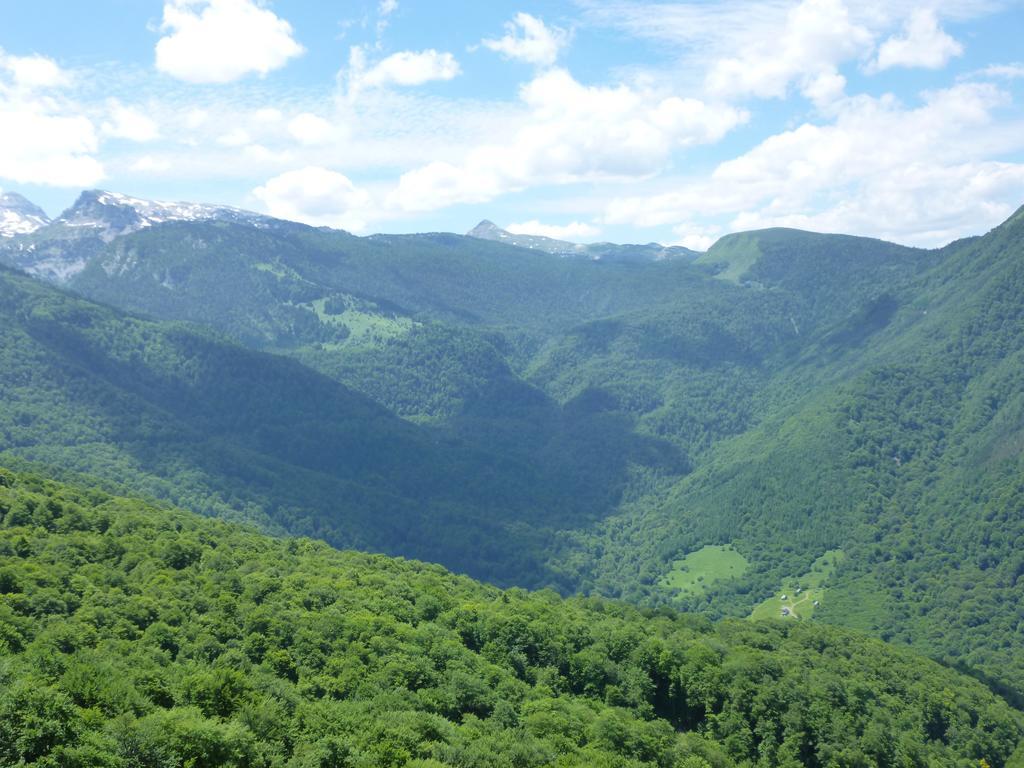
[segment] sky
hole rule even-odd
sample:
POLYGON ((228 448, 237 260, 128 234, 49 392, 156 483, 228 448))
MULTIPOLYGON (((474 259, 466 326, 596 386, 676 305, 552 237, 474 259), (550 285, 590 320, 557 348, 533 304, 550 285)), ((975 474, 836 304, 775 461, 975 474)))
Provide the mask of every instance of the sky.
POLYGON ((355 232, 467 231, 485 217, 512 231, 579 241, 658 242, 705 249, 724 233, 774 226, 856 234, 930 247, 989 230, 1024 203, 1024 0, 936 0, 928 4, 895 0, 731 0, 720 2, 381 0, 0 0, 0 190, 20 192, 55 216, 84 189, 100 188, 152 199, 220 203, 355 232))

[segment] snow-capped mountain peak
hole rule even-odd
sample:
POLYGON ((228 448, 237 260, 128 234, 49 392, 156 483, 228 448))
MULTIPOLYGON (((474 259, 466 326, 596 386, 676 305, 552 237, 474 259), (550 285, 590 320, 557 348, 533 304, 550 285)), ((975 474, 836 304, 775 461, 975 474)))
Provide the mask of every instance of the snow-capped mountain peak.
POLYGON ((48 224, 50 220, 43 210, 21 195, 13 192, 0 193, 0 237, 11 237, 28 234, 48 224))
POLYGON ((79 227, 91 230, 105 241, 157 224, 172 221, 198 221, 219 220, 258 225, 269 220, 266 216, 232 207, 184 202, 167 202, 141 199, 118 193, 100 190, 90 190, 82 193, 73 206, 63 213, 55 222, 66 227, 79 227))
POLYGON ((82 272, 105 245, 119 237, 165 223, 220 221, 263 228, 283 225, 278 219, 231 207, 196 203, 153 201, 101 190, 89 190, 81 193, 73 205, 52 221, 40 210, 23 198, 13 194, 0 197, 0 234, 8 236, 0 241, 0 260, 36 276, 59 283, 66 283, 82 272), (16 237, 32 232, 32 237, 16 237))

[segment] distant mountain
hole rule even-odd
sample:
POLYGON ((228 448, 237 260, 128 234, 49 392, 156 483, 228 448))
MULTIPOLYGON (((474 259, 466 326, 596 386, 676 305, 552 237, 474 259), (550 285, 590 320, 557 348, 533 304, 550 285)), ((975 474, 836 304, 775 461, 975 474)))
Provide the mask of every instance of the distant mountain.
POLYGON ((7 238, 31 233, 50 223, 50 219, 43 210, 21 195, 13 192, 0 193, 0 237, 7 238))
POLYGON ((273 220, 266 216, 231 207, 183 202, 165 202, 140 199, 113 192, 90 190, 82 193, 73 205, 54 221, 55 225, 91 231, 108 242, 118 236, 169 221, 226 221, 261 226, 273 220))
POLYGON ((609 261, 656 261, 677 259, 692 260, 700 256, 698 252, 679 246, 663 246, 657 243, 652 243, 641 245, 622 245, 606 242, 590 244, 579 244, 538 235, 515 234, 501 228, 489 220, 484 220, 467 233, 468 237, 505 243, 519 247, 548 253, 562 257, 570 257, 609 261))
POLYGON ((37 208, 19 196, 14 197, 32 207, 26 212, 12 212, 11 241, 3 245, 9 255, 4 261, 33 275, 63 284, 83 269, 102 246, 122 236, 160 224, 177 221, 220 221, 244 224, 254 227, 268 227, 280 222, 270 217, 230 207, 192 203, 151 201, 100 190, 83 191, 74 204, 52 222, 37 208))

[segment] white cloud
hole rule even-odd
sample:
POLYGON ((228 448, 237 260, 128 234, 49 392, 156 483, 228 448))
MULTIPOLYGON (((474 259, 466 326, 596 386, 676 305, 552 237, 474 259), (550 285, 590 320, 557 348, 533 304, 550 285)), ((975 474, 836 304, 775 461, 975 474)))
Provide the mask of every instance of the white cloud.
POLYGON ((967 83, 925 94, 922 105, 909 109, 890 96, 877 99, 865 96, 844 99, 836 108, 836 121, 823 125, 808 123, 770 137, 745 154, 720 164, 707 179, 677 181, 673 192, 620 198, 607 205, 606 220, 611 223, 652 226, 729 216, 731 229, 780 225, 881 236, 913 244, 937 245, 1002 219, 1018 205, 1024 182, 1024 164, 999 161, 1001 155, 1024 150, 1024 126, 999 125, 994 112, 1008 103, 1008 95, 988 83, 967 83))
POLYGON ((741 54, 721 58, 713 63, 707 74, 706 85, 710 92, 726 98, 753 96, 764 98, 782 98, 786 96, 791 84, 796 82, 804 94, 815 100, 833 99, 841 95, 844 82, 836 69, 839 64, 870 49, 874 38, 867 28, 853 21, 845 5, 839 0, 804 0, 789 10, 778 29, 770 32, 766 29, 757 40, 740 48, 741 54))
POLYGON ((913 11, 905 24, 902 35, 889 37, 880 47, 876 58, 871 67, 872 71, 880 71, 893 67, 919 67, 931 69, 940 69, 953 57, 960 56, 963 52, 963 46, 940 28, 934 9, 920 8, 913 11))
POLYGON ((192 130, 198 129, 206 123, 209 117, 209 114, 206 110, 195 108, 190 110, 185 116, 185 123, 188 128, 192 130))
POLYGON ((263 203, 267 212, 276 217, 307 223, 316 226, 328 226, 358 232, 365 228, 371 200, 367 192, 355 186, 351 180, 343 174, 320 167, 311 166, 302 169, 286 172, 267 181, 264 185, 253 190, 253 195, 263 203))
POLYGON ((584 222, 574 221, 564 225, 556 225, 544 224, 537 220, 531 220, 526 222, 509 224, 505 228, 509 233, 525 235, 539 235, 559 240, 578 241, 585 241, 599 235, 601 230, 594 225, 584 222))
POLYGON ((92 121, 83 116, 48 113, 38 105, 12 105, 0 103, 0 177, 23 183, 41 184, 62 187, 84 187, 93 185, 105 176, 103 166, 94 156, 98 148, 98 141, 92 121))
POLYGON ((104 135, 114 138, 119 138, 142 143, 152 141, 159 137, 160 133, 157 123, 151 118, 136 108, 123 105, 117 99, 112 99, 108 104, 109 121, 103 123, 101 130, 104 135))
POLYGON ((57 87, 69 84, 70 80, 69 74, 63 70, 51 59, 40 55, 20 56, 8 55, 0 48, 0 70, 6 70, 14 84, 18 89, 32 90, 57 87))
POLYGON ((303 53, 304 49, 293 37, 292 25, 252 0, 167 0, 164 5, 161 30, 166 33, 156 44, 156 69, 177 78, 191 83, 229 83, 253 72, 262 76, 282 67, 291 59, 303 53))
POLYGON ((986 77, 996 78, 1015 79, 1024 78, 1024 63, 1010 63, 1012 64, 992 65, 988 66, 981 70, 979 74, 986 77))
POLYGON ((678 239, 672 244, 682 246, 695 251, 705 251, 711 247, 721 234, 717 227, 703 227, 689 223, 674 226, 672 230, 678 239))
POLYGON ((269 124, 277 123, 283 120, 283 114, 279 109, 271 107, 266 107, 255 110, 253 117, 257 122, 269 124))
POLYGON ((397 10, 398 6, 397 0, 380 0, 377 9, 379 16, 376 27, 378 42, 389 25, 389 17, 397 10))
POLYGON ((235 128, 228 132, 221 135, 217 138, 217 142, 222 145, 228 147, 238 147, 246 145, 252 142, 252 137, 247 131, 241 128, 235 128))
POLYGON ((542 20, 527 13, 520 12, 515 16, 514 20, 505 24, 506 34, 498 39, 483 39, 481 45, 508 58, 545 66, 549 66, 555 63, 561 50, 569 43, 570 35, 566 30, 556 27, 548 27, 542 20))
POLYGON ((71 83, 71 77, 50 59, 40 56, 21 57, 8 55, 0 48, 0 177, 19 183, 29 183, 62 187, 92 186, 105 176, 103 166, 95 156, 100 146, 94 124, 74 105, 67 102, 59 92, 49 92, 71 83))
MULTIPOLYGON (((916 0, 718 0, 712 2, 644 2, 636 0, 576 0, 589 24, 608 26, 633 36, 654 41, 679 57, 674 69, 663 75, 694 89, 704 87, 710 94, 731 98, 781 98, 795 90, 814 100, 822 108, 841 96, 838 77, 843 66, 851 62, 870 67, 881 41, 905 24, 909 28, 916 13, 926 19, 929 12, 949 21, 964 22, 998 12, 1010 5, 1004 0, 932 0, 925 5, 916 0)), ((941 49, 942 31, 935 29, 935 38, 941 49)))
POLYGON ((328 121, 321 117, 312 113, 306 112, 298 115, 288 123, 288 131, 299 143, 310 145, 321 144, 331 137, 332 127, 328 121))
POLYGON ((448 81, 461 74, 461 69, 457 61, 451 53, 429 49, 422 51, 402 51, 391 55, 371 66, 367 64, 365 47, 357 46, 350 49, 349 69, 347 74, 349 97, 354 99, 364 89, 385 87, 390 85, 409 86, 417 86, 433 81, 448 81))
POLYGON ((131 170, 144 173, 162 173, 171 169, 172 164, 169 159, 162 157, 156 157, 147 155, 140 158, 131 165, 131 170))
POLYGON ((553 69, 542 74, 522 87, 520 95, 529 117, 507 144, 481 144, 469 150, 459 164, 438 160, 403 174, 389 204, 401 210, 432 210, 456 203, 487 201, 503 193, 540 184, 562 184, 583 181, 637 179, 660 171, 675 148, 716 141, 748 117, 744 111, 723 105, 710 105, 695 99, 685 99, 621 85, 617 87, 584 86, 563 69, 553 69))

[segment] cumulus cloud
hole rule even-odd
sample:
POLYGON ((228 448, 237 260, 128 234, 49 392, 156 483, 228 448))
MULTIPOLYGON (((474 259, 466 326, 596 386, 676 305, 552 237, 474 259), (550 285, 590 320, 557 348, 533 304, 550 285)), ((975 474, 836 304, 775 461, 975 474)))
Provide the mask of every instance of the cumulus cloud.
POLYGON ((461 202, 485 202, 505 192, 542 184, 561 184, 583 181, 638 179, 661 170, 674 148, 715 141, 748 118, 744 111, 725 105, 713 105, 694 99, 663 95, 627 86, 607 87, 582 85, 563 69, 552 69, 533 79, 519 93, 529 117, 508 144, 482 144, 470 150, 459 164, 438 160, 403 174, 389 202, 400 210, 419 211, 430 210, 461 202))
POLYGON ((108 104, 109 120, 103 123, 101 130, 105 136, 124 139, 141 143, 155 140, 160 134, 158 125, 154 120, 136 108, 124 105, 114 98, 108 104))
POLYGON ((677 236, 677 240, 671 244, 682 246, 695 251, 706 251, 711 247, 721 234, 720 229, 716 227, 707 227, 687 223, 677 225, 672 228, 673 233, 677 236))
POLYGON ((156 69, 176 78, 193 83, 229 83, 253 72, 261 76, 282 67, 291 59, 303 53, 305 49, 294 39, 291 24, 251 0, 169 0, 164 4, 161 31, 166 34, 156 44, 156 69))
POLYGON ((508 58, 543 66, 549 66, 555 63, 561 50, 569 43, 570 33, 562 28, 547 26, 542 20, 524 12, 519 12, 511 22, 505 24, 506 35, 497 39, 483 39, 481 45, 508 58))
POLYGON ((21 183, 43 184, 61 187, 78 187, 91 186, 105 177, 103 166, 94 156, 98 148, 98 139, 92 122, 84 116, 55 114, 49 113, 39 105, 11 105, 0 103, 0 176, 21 183))
POLYGON ((952 58, 963 54, 963 46, 940 28, 934 9, 920 8, 913 11, 906 22, 902 34, 890 37, 881 46, 871 68, 874 72, 896 67, 918 67, 932 69, 940 69, 952 58))
POLYGON ((291 135, 302 144, 311 145, 321 144, 329 138, 332 132, 332 126, 327 120, 315 114, 306 112, 295 116, 288 124, 288 130, 291 135))
POLYGON ((808 123, 767 138, 750 151, 719 165, 708 179, 679 183, 673 192, 616 199, 606 207, 607 222, 652 226, 727 215, 734 230, 776 225, 884 236, 913 244, 936 245, 977 229, 979 222, 995 222, 1019 205, 1020 188, 1024 187, 1024 164, 999 161, 998 156, 1024 149, 1024 131, 1007 131, 996 124, 995 111, 1008 103, 1008 95, 989 83, 967 83, 925 94, 922 105, 910 109, 892 97, 873 98, 865 96, 846 99, 837 108, 836 121, 824 125, 808 123))
POLYGON ((312 166, 287 172, 270 179, 263 185, 253 190, 253 195, 261 201, 269 214, 281 218, 302 222, 316 226, 328 226, 358 232, 365 228, 371 199, 367 192, 359 188, 345 175, 322 167, 312 166))
POLYGON ((8 55, 0 48, 0 70, 5 70, 9 78, 8 85, 27 90, 32 90, 59 87, 70 83, 70 77, 57 63, 50 58, 38 55, 22 56, 8 55))
POLYGON ((92 121, 53 91, 72 82, 70 76, 51 59, 36 55, 22 57, 10 55, 0 49, 0 172, 0 177, 19 183, 30 183, 63 187, 92 186, 105 176, 103 166, 95 156, 99 147, 97 132, 92 121))
POLYGON ((864 26, 855 22, 841 0, 804 0, 789 10, 780 28, 771 33, 766 32, 753 43, 742 47, 742 53, 717 59, 707 73, 706 86, 710 92, 726 98, 753 96, 764 98, 784 98, 792 84, 796 83, 805 95, 816 100, 833 99, 841 95, 845 82, 836 70, 839 64, 870 49, 874 40, 872 33, 864 26))
POLYGON ((564 225, 558 225, 544 224, 537 220, 531 220, 526 222, 509 224, 505 228, 508 232, 521 235, 539 235, 559 240, 578 241, 585 241, 599 235, 601 230, 592 224, 584 222, 574 221, 564 225))
POLYGON ((371 65, 367 62, 366 49, 361 46, 355 46, 350 49, 349 66, 347 74, 348 92, 350 98, 354 98, 367 89, 386 87, 390 85, 407 86, 417 86, 433 81, 448 81, 461 74, 460 66, 452 54, 431 49, 420 51, 402 51, 391 55, 371 65))

